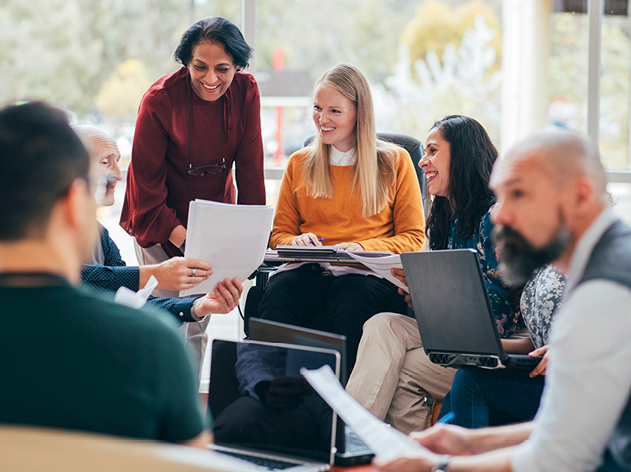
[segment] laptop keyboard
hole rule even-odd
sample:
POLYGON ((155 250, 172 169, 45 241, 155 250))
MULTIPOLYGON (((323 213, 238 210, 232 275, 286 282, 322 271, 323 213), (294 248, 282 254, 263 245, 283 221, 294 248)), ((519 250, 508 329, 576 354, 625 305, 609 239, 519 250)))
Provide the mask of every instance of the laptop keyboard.
POLYGON ((255 464, 266 468, 272 470, 281 470, 286 469, 297 466, 299 464, 277 460, 253 456, 230 451, 224 451, 222 450, 217 452, 238 458, 255 464))

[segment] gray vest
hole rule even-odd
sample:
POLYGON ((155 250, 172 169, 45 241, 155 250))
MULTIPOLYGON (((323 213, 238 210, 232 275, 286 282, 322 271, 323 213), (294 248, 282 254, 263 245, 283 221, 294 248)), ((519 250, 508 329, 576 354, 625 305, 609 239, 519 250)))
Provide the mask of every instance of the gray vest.
MULTIPOLYGON (((631 288, 631 227, 618 220, 605 232, 594 248, 582 278, 578 284, 595 279, 605 279, 613 281, 631 288)), ((609 450, 616 461, 623 468, 631 470, 631 403, 629 397, 619 422, 608 445, 609 450)))

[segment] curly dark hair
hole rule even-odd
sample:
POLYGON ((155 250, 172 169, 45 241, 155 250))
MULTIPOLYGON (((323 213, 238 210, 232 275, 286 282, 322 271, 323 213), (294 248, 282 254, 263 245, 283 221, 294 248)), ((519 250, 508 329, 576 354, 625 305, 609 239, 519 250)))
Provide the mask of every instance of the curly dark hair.
POLYGON ((473 236, 482 216, 487 212, 494 197, 488 185, 492 169, 498 153, 486 131, 480 123, 473 119, 462 115, 450 115, 434 123, 432 129, 437 129, 441 135, 450 145, 450 152, 448 198, 435 195, 427 220, 426 233, 430 241, 429 245, 432 250, 447 249, 450 224, 458 217, 457 237, 465 239, 473 236))
POLYGON ((249 66, 249 60, 252 56, 253 50, 246 42, 238 27, 228 20, 221 17, 208 17, 198 21, 189 28, 182 36, 180 43, 176 49, 174 56, 175 60, 186 67, 192 58, 193 48, 204 41, 223 46, 226 52, 232 59, 238 69, 242 70, 249 66))

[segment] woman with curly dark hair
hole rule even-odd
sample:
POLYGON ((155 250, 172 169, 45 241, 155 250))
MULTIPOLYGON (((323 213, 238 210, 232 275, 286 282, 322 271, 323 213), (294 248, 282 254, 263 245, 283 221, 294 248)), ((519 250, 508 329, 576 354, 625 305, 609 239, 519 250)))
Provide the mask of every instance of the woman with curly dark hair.
MULTIPOLYGON (((498 154, 485 129, 474 119, 459 115, 450 115, 436 122, 431 129, 425 143, 426 153, 419 165, 425 170, 428 192, 434 196, 427 222, 426 230, 431 250, 472 248, 476 250, 500 336, 507 339, 523 326, 517 301, 497 269, 498 261, 491 235, 493 225, 490 219, 494 198, 488 185, 492 168, 498 154)), ((365 323, 356 364, 346 388, 361 404, 378 417, 405 433, 430 427, 431 417, 425 398, 440 400, 448 393, 456 370, 432 364, 423 349, 417 322, 414 318, 392 313, 380 313, 365 323)), ((519 341, 502 341, 507 352, 528 351, 519 341)), ((404 271, 395 269, 395 275, 405 282, 404 271)))

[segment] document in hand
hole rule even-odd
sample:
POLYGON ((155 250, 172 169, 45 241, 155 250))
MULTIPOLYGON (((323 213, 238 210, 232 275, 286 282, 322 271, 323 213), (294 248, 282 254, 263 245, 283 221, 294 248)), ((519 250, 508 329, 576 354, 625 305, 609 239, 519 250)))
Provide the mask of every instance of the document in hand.
POLYGON ((179 296, 187 296, 212 292, 218 283, 226 279, 238 278, 243 281, 254 272, 263 261, 271 230, 274 211, 271 206, 238 205, 199 200, 190 202, 185 257, 202 259, 212 265, 212 275, 196 287, 181 291, 179 296))
POLYGON ((303 368, 299 371, 314 389, 360 438, 377 457, 387 460, 396 458, 409 452, 424 448, 420 444, 401 432, 382 422, 370 413, 346 392, 329 366, 327 365, 313 371, 303 368))

